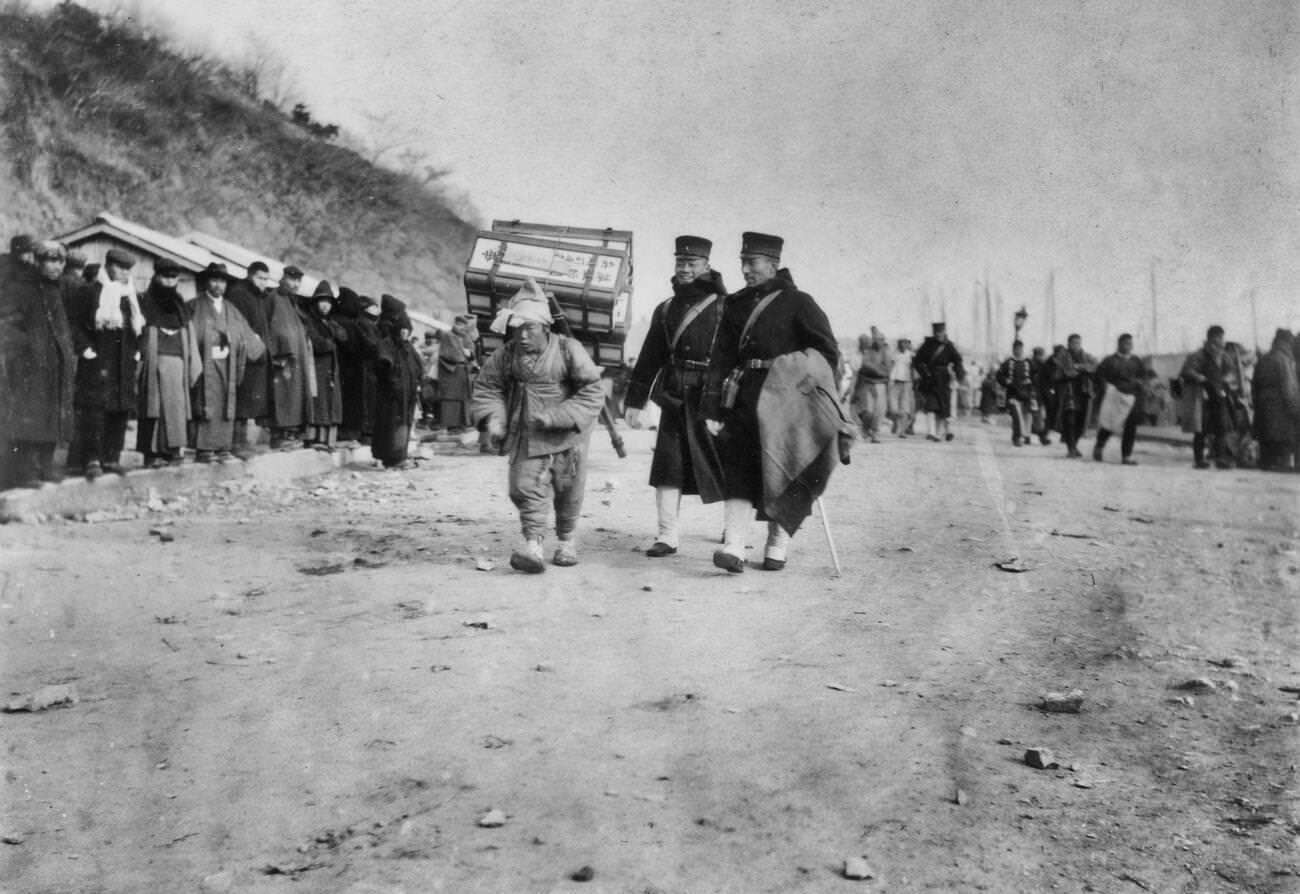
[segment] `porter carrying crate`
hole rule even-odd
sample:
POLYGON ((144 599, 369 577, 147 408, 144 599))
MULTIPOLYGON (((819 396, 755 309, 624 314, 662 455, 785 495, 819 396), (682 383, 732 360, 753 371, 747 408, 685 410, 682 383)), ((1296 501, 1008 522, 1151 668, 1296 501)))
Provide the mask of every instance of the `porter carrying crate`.
POLYGON ((488 329, 495 316, 530 276, 544 289, 554 294, 575 338, 582 342, 599 365, 617 367, 623 363, 632 288, 632 232, 624 230, 581 228, 495 220, 491 230, 478 231, 464 276, 468 310, 476 315, 485 350, 492 351, 501 344, 501 337, 488 329))

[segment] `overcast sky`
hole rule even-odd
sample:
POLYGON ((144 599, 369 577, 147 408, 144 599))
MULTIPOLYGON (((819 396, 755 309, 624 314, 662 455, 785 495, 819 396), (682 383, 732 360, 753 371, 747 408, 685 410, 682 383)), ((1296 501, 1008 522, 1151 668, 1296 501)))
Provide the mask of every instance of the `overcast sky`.
POLYGON ((1256 290, 1260 335, 1300 319, 1300 166, 1297 116, 1300 13, 1291 1, 1003 2, 744 0, 579 3, 512 0, 386 0, 382 2, 207 0, 138 1, 192 39, 238 56, 255 29, 284 57, 315 117, 363 130, 367 114, 390 114, 471 199, 482 216, 634 230, 638 316, 668 291, 673 236, 686 231, 714 239, 714 264, 737 289, 740 233, 747 228, 780 234, 796 281, 822 303, 842 337, 879 325, 890 335, 921 335, 943 312, 960 343, 976 344, 973 293, 986 276, 1002 297, 1004 344, 1009 347, 1012 310, 1026 304, 1031 344, 1081 331, 1095 353, 1125 329, 1139 335, 1139 350, 1152 348, 1151 278, 1155 274, 1161 349, 1179 350, 1215 321, 1250 342, 1250 289, 1256 290), (1057 330, 1049 336, 1044 295, 1050 270, 1055 272, 1057 330))

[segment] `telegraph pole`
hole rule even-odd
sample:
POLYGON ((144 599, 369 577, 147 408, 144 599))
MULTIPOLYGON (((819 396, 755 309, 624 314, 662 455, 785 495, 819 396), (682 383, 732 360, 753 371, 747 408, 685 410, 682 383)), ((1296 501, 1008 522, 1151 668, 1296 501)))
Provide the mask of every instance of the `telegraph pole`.
POLYGON ((1150 262, 1150 287, 1152 310, 1152 349, 1151 353, 1154 355, 1159 353, 1158 329, 1158 310, 1156 276, 1156 263, 1158 259, 1153 257, 1150 262))

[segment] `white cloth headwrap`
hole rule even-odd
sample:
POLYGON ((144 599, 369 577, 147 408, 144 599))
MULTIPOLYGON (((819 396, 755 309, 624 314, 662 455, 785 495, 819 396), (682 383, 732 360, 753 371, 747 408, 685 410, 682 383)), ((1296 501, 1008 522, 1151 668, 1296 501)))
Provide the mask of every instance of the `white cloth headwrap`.
POLYGON ((508 328, 514 328, 529 322, 535 322, 550 325, 553 320, 548 299, 538 284, 532 278, 527 278, 522 286, 511 298, 506 307, 499 311, 491 324, 490 330, 498 334, 505 334, 508 328))
POLYGON ((143 325, 143 317, 133 284, 129 281, 125 283, 115 282, 109 277, 106 264, 99 269, 97 280, 101 287, 94 320, 96 329, 123 329, 124 323, 121 308, 122 299, 126 298, 129 303, 132 320, 132 326, 137 336, 142 333, 143 325))

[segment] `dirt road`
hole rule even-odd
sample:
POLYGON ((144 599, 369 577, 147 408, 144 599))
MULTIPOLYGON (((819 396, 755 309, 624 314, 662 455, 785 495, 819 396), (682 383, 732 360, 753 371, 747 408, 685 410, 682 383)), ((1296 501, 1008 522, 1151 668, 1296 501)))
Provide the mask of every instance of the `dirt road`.
POLYGON ((619 462, 597 432, 580 565, 531 578, 505 567, 516 529, 500 458, 442 454, 410 474, 354 469, 291 487, 235 482, 132 521, 0 527, 0 616, 5 690, 17 694, 71 682, 81 700, 69 707, 0 715, 4 773, 0 889, 6 892, 650 892, 927 891, 1300 891, 1298 756, 1300 477, 1196 470, 1172 447, 1139 448, 1139 468, 1064 459, 1060 447, 1012 449, 1004 430, 968 424, 951 445, 910 440, 858 446, 827 497, 845 573, 836 579, 816 518, 799 535, 787 570, 728 575, 711 566, 721 510, 687 503, 681 553, 659 561, 639 554, 653 539, 653 497, 644 483, 652 434, 627 432, 631 458, 619 462), (1079 714, 1040 711, 1043 694, 1083 690, 1079 714), (1023 761, 1028 748, 1050 748, 1059 768, 1034 770, 1023 761), (844 860, 864 856, 874 878, 844 880, 844 860), (494 809, 503 825, 478 825, 494 809))

